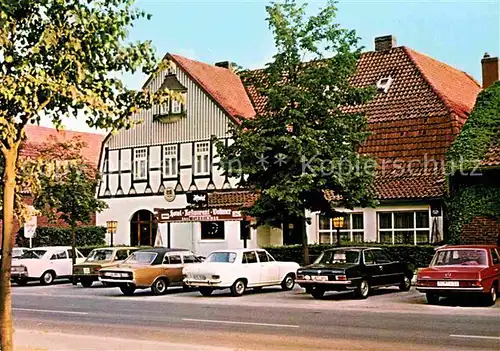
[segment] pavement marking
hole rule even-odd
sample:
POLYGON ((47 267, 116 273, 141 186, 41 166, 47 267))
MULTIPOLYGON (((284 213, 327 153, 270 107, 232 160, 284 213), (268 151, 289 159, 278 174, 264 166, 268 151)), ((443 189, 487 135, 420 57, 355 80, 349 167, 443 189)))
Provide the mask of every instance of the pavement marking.
POLYGON ((276 327, 291 328, 299 328, 299 325, 273 324, 266 323, 246 322, 230 321, 216 320, 194 319, 187 318, 183 318, 184 321, 200 322, 211 323, 228 324, 243 325, 264 326, 276 327))
POLYGON ((450 337, 465 338, 483 339, 489 339, 496 340, 500 340, 500 337, 492 336, 487 336, 469 335, 450 335, 450 337))
POLYGON ((17 308, 12 308, 13 311, 18 311, 37 312, 49 313, 64 314, 84 315, 88 315, 90 313, 85 312, 67 311, 49 310, 37 309, 17 308))

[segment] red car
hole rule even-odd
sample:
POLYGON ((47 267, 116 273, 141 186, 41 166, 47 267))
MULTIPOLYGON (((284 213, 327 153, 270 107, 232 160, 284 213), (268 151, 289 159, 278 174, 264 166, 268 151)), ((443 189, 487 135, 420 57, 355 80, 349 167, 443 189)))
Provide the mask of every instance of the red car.
POLYGON ((496 300, 497 294, 500 288, 500 248, 492 245, 457 245, 440 247, 435 254, 429 267, 418 272, 416 289, 420 292, 425 293, 428 303, 433 304, 438 303, 441 296, 445 297, 460 294, 469 294, 474 293, 481 296, 488 305, 494 305, 496 300))

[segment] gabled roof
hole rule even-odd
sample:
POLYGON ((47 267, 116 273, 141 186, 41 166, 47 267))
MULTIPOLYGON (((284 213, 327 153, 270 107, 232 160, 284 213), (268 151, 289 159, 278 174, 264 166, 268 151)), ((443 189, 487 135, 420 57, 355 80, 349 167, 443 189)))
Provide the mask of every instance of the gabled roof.
POLYGON ((206 93, 216 101, 219 105, 235 122, 239 123, 238 117, 249 118, 255 116, 255 111, 252 105, 239 76, 229 69, 216 66, 193 60, 174 54, 168 54, 167 56, 195 81, 206 93))
MULTIPOLYGON (((363 53, 357 63, 356 73, 350 80, 352 85, 358 87, 375 86, 379 80, 390 76, 393 80, 387 92, 378 92, 368 104, 360 106, 347 106, 342 109, 347 112, 364 112, 367 117, 371 134, 358 152, 372 155, 377 159, 379 166, 374 184, 379 199, 400 199, 433 198, 442 196, 444 192, 444 171, 443 164, 447 151, 472 109, 481 87, 471 76, 459 70, 425 55, 405 47, 396 47, 387 51, 376 51, 363 53), (387 172, 397 166, 401 168, 411 167, 411 172, 387 172)), ((248 85, 247 90, 258 113, 265 114, 266 101, 253 86, 248 85)), ((264 70, 251 71, 254 79, 264 75, 264 70)))
POLYGON ((56 129, 33 125, 26 125, 26 139, 21 150, 21 155, 27 157, 37 157, 38 155, 40 146, 49 141, 49 137, 53 136, 57 138, 58 141, 68 141, 76 137, 78 137, 81 141, 86 143, 87 145, 82 151, 82 156, 90 162, 94 166, 98 164, 102 142, 104 141, 105 135, 99 134, 64 130, 58 131, 56 129))

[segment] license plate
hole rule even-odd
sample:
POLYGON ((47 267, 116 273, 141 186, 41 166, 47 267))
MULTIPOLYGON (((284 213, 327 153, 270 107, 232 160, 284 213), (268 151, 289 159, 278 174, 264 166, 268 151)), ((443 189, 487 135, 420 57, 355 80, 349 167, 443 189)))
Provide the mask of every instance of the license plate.
POLYGON ((83 268, 83 273, 86 274, 90 274, 90 268, 83 268))
POLYGON ((437 284, 438 287, 459 287, 459 282, 457 281, 438 281, 437 284))
POLYGON ((194 279, 197 280, 205 280, 205 276, 203 275, 194 275, 194 279))
POLYGON ((326 276, 313 276, 311 277, 313 281, 328 281, 328 277, 326 276))

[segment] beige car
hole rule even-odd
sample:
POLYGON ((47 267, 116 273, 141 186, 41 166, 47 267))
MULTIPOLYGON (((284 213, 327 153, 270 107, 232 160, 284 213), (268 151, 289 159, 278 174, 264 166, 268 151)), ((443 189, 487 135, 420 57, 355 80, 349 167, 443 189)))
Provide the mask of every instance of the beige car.
POLYGON ((138 250, 138 248, 132 247, 110 247, 106 248, 100 248, 92 250, 84 262, 73 266, 73 282, 80 282, 83 287, 91 287, 94 281, 98 281, 98 273, 100 269, 122 263, 131 253, 138 250))
POLYGON ((132 295, 136 289, 144 289, 151 288, 154 295, 161 295, 166 293, 169 286, 183 286, 183 277, 182 269, 187 265, 200 263, 200 261, 191 251, 183 249, 155 248, 136 251, 132 254, 121 264, 111 267, 99 270, 99 280, 108 286, 119 287, 123 294, 128 295, 132 295))

